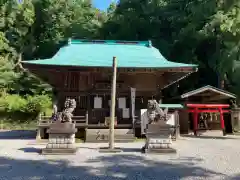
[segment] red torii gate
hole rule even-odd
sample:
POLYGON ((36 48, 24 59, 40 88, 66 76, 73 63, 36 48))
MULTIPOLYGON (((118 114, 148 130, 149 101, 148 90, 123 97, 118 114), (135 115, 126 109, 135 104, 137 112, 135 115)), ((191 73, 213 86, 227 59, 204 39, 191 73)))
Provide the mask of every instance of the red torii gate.
POLYGON ((193 121, 194 131, 194 135, 197 135, 198 125, 198 113, 206 112, 207 113, 214 113, 219 112, 220 114, 220 122, 224 137, 226 135, 224 121, 223 113, 227 113, 231 111, 224 109, 225 108, 229 108, 230 105, 228 104, 187 104, 188 110, 189 113, 193 113, 193 121))

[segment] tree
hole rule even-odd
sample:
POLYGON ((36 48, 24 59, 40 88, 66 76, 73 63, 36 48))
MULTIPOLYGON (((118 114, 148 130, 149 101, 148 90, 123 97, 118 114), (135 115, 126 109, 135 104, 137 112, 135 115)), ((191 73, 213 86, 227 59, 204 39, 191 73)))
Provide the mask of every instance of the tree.
POLYGON ((24 51, 24 47, 28 45, 29 43, 29 35, 31 31, 31 27, 34 21, 34 8, 32 2, 32 0, 25 0, 20 3, 17 1, 7 1, 1 5, 1 25, 0 29, 2 33, 4 33, 5 38, 7 39, 9 47, 11 47, 12 53, 11 51, 12 59, 12 60, 16 60, 18 56, 18 55, 24 51))
POLYGON ((36 51, 34 55, 35 58, 43 58, 50 57, 54 55, 61 44, 61 42, 69 38, 87 38, 92 37, 96 34, 97 30, 101 24, 101 14, 96 9, 92 7, 90 1, 74 0, 76 1, 68 0, 39 0, 35 2, 36 16, 36 20, 34 24, 34 36, 36 40, 36 51))
POLYGON ((207 1, 183 0, 184 1, 172 0, 121 0, 118 5, 113 15, 105 24, 101 31, 104 38, 109 39, 120 39, 143 40, 150 39, 153 43, 167 59, 180 62, 189 63, 194 63, 199 65, 199 71, 191 77, 194 83, 183 83, 184 89, 191 89, 208 84, 218 86, 220 80, 225 74, 230 72, 232 68, 232 63, 238 51, 239 38, 234 38, 238 31, 238 12, 236 4, 239 1, 225 1, 217 2, 213 0, 207 1), (224 28, 228 29, 228 33, 224 32, 224 28), (230 29, 231 33, 229 34, 230 29))

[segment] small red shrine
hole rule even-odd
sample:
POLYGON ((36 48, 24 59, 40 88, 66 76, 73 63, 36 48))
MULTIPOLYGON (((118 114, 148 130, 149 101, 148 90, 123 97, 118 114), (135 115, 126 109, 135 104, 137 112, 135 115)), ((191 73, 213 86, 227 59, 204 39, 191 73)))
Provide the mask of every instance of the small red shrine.
POLYGON ((234 94, 208 85, 198 89, 186 93, 180 96, 184 102, 186 109, 180 112, 180 132, 183 134, 189 133, 189 131, 193 131, 196 136, 199 131, 210 130, 222 130, 224 136, 227 133, 232 133, 232 129, 230 100, 237 98, 234 94))
POLYGON ((188 112, 193 114, 193 120, 194 134, 197 135, 197 131, 199 130, 198 125, 199 118, 198 117, 199 113, 220 113, 220 122, 221 128, 223 132, 223 135, 226 135, 226 133, 224 119, 223 113, 227 113, 231 112, 227 109, 223 109, 225 108, 229 108, 230 105, 228 104, 187 104, 188 112))

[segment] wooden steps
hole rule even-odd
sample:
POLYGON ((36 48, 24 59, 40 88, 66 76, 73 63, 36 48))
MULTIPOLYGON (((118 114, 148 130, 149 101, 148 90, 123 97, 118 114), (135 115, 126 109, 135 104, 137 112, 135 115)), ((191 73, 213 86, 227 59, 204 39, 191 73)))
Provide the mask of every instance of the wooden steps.
MULTIPOLYGON (((108 142, 109 138, 109 130, 107 129, 86 129, 86 137, 85 142, 108 142)), ((135 137, 132 129, 115 129, 115 142, 133 142, 135 139, 135 137)))

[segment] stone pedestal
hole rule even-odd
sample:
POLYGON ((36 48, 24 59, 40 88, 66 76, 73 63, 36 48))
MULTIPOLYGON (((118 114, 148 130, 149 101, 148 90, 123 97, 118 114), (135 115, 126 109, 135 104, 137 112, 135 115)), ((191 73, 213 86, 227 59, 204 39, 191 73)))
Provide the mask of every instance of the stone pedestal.
POLYGON ((57 121, 56 123, 51 124, 49 130, 46 132, 49 133, 49 141, 45 149, 42 150, 42 153, 45 154, 74 154, 76 153, 75 140, 75 134, 77 131, 76 127, 75 129, 75 124, 67 122, 63 123, 57 121))
POLYGON ((165 124, 165 122, 160 123, 158 124, 149 124, 147 125, 146 134, 146 143, 144 147, 143 146, 143 151, 146 153, 176 153, 176 150, 171 147, 172 142, 171 137, 171 135, 174 130, 170 125, 165 124))
POLYGON ((233 133, 240 133, 240 108, 235 108, 231 110, 231 121, 232 125, 233 133))

